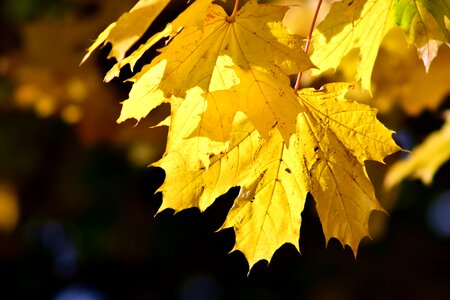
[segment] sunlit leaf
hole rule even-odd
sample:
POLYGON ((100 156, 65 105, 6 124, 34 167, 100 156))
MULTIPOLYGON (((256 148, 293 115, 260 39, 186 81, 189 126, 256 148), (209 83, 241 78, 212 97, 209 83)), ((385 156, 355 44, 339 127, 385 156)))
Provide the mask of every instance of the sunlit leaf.
POLYGON ((373 160, 382 161, 384 157, 400 149, 394 142, 392 138, 392 131, 389 130, 376 119, 376 111, 368 106, 347 100, 343 96, 346 90, 344 84, 330 84, 323 87, 321 91, 315 91, 311 89, 301 90, 299 94, 301 100, 308 109, 299 120, 299 139, 303 146, 301 153, 305 158, 312 183, 310 191, 314 198, 319 216, 327 240, 334 237, 341 241, 342 245, 349 245, 355 254, 362 238, 369 235, 369 227, 368 223, 370 214, 373 210, 383 210, 376 199, 373 187, 367 175, 364 164, 364 160, 373 160))
POLYGON ((431 63, 436 56, 440 45, 446 42, 450 47, 450 34, 445 19, 449 20, 450 16, 450 0, 399 0, 393 2, 392 13, 396 24, 405 31, 409 43, 415 45, 419 52, 419 55, 428 71, 431 63))
POLYGON ((446 122, 441 129, 429 135, 422 144, 413 149, 412 153, 405 159, 398 161, 389 169, 384 182, 385 187, 389 189, 398 184, 403 180, 409 177, 417 178, 421 179, 424 184, 431 184, 434 175, 441 165, 450 159, 450 115, 447 111, 446 122))
MULTIPOLYGON (((327 242, 333 237, 350 247, 355 254, 362 239, 369 234, 369 218, 372 210, 384 211, 377 199, 364 165, 367 160, 383 161, 386 156, 401 149, 393 142, 392 133, 376 119, 376 109, 344 98, 350 86, 346 83, 334 83, 323 86, 319 91, 309 87, 295 93, 290 83, 290 76, 314 67, 302 47, 303 40, 292 33, 281 23, 288 8, 249 1, 229 16, 223 7, 208 0, 197 0, 183 13, 129 56, 116 64, 107 75, 108 80, 118 75, 123 65, 130 64, 132 69, 145 52, 162 39, 166 39, 166 45, 155 58, 131 79, 133 85, 128 99, 124 101, 119 123, 130 118, 140 120, 156 107, 165 102, 171 105, 171 115, 156 126, 169 126, 166 150, 162 159, 153 165, 163 168, 167 174, 160 190, 164 199, 158 212, 167 209, 178 211, 194 207, 204 211, 220 196, 233 187, 240 186, 240 191, 221 228, 233 228, 236 235, 234 250, 242 251, 251 267, 260 260, 270 261, 276 250, 286 243, 292 244, 298 249, 302 213, 308 192, 313 196, 327 242)), ((370 88, 370 78, 379 45, 386 32, 396 24, 392 16, 392 1, 371 1, 355 0, 335 3, 328 18, 320 25, 314 36, 315 50, 313 57, 321 69, 335 68, 350 49, 359 48, 361 59, 358 75, 366 88, 370 88)))
POLYGON ((108 57, 114 57, 117 61, 121 61, 125 56, 126 53, 131 47, 145 32, 154 20, 171 0, 139 0, 131 10, 123 15, 115 22, 111 24, 101 33, 93 44, 88 50, 88 52, 83 58, 82 63, 87 60, 94 50, 101 45, 108 43, 112 43, 112 48, 108 57))
MULTIPOLYGON (((171 208, 177 211, 191 207, 198 207, 203 211, 219 196, 234 186, 241 186, 241 190, 222 228, 233 227, 236 234, 236 244, 234 249, 243 252, 251 267, 259 260, 270 260, 274 252, 285 243, 291 243, 298 249, 299 230, 301 223, 301 216, 307 193, 312 192, 327 240, 334 237, 351 247, 355 253, 362 238, 369 235, 368 224, 370 213, 374 210, 383 210, 375 197, 374 191, 365 170, 364 161, 369 159, 382 161, 385 156, 399 150, 391 138, 392 132, 385 128, 375 117, 375 110, 365 105, 347 100, 343 96, 348 89, 348 84, 329 84, 319 91, 311 89, 301 90, 297 98, 307 109, 299 114, 296 133, 291 136, 289 144, 285 143, 278 129, 272 130, 267 140, 262 138, 244 115, 238 113, 232 127, 228 149, 218 154, 211 154, 209 168, 199 165, 194 171, 190 153, 168 148, 165 157, 156 164, 166 170, 166 179, 161 188, 164 203, 160 209, 171 208)), ((197 144, 203 136, 180 140, 181 149, 189 149, 190 145, 197 144)))
POLYGON ((151 37, 137 49, 129 55, 120 60, 110 69, 105 77, 105 81, 108 82, 119 75, 121 68, 129 64, 132 71, 135 65, 142 55, 157 43, 166 38, 172 38, 178 34, 182 29, 193 27, 201 29, 205 18, 209 10, 212 0, 197 0, 178 16, 161 31, 155 34, 151 37), (196 18, 191 18, 192 14, 196 16, 196 18))
MULTIPOLYGON (((234 21, 230 21, 223 8, 217 5, 210 5, 210 10, 202 27, 198 28, 194 27, 186 28, 173 38, 169 45, 161 50, 160 54, 133 79, 135 83, 130 94, 130 98, 126 101, 119 122, 129 118, 142 119, 154 106, 147 103, 161 103, 172 96, 184 97, 189 89, 197 86, 206 92, 213 92, 219 90, 216 81, 232 82, 236 85, 234 89, 240 100, 229 101, 210 95, 208 99, 219 100, 223 103, 215 103, 217 111, 228 119, 221 139, 227 139, 232 118, 237 111, 244 111, 264 137, 268 137, 268 132, 274 125, 279 126, 286 140, 293 133, 296 116, 302 109, 294 99, 288 80, 288 75, 313 66, 301 48, 301 42, 298 36, 290 35, 280 22, 287 8, 269 5, 259 5, 250 1, 238 12, 234 21), (166 65, 163 76, 151 81, 146 78, 153 78, 153 75, 145 75, 156 71, 164 60, 166 65), (274 104, 286 93, 284 108, 274 104), (244 71, 233 75, 230 70, 234 65, 244 71), (250 100, 261 99, 256 107, 250 100), (252 93, 247 95, 249 87, 252 93), (131 106, 137 108, 130 111, 131 106)), ((215 128, 204 128, 205 132, 212 132, 215 128)))
POLYGON ((321 70, 315 73, 319 73, 331 69, 336 69, 340 63, 342 58, 355 48, 359 50, 360 60, 355 80, 361 79, 362 88, 371 91, 371 74, 381 41, 385 35, 391 28, 398 26, 405 31, 409 42, 414 44, 418 49, 427 69, 435 56, 440 44, 449 42, 449 34, 445 24, 445 19, 450 17, 448 0, 438 0, 434 1, 422 0, 415 1, 411 0, 396 1, 392 0, 378 1, 354 0, 346 0, 333 4, 329 13, 325 19, 316 29, 313 35, 314 52, 311 57, 314 64, 321 70))

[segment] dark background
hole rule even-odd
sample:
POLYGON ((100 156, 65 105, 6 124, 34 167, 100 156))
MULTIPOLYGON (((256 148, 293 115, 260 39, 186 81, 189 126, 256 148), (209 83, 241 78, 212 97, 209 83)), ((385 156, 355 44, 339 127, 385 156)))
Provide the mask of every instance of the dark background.
MULTIPOLYGON (((164 171, 146 166, 163 154, 165 130, 147 128, 167 114, 167 107, 161 108, 135 127, 133 121, 118 125, 114 122, 120 110, 119 102, 126 98, 130 86, 117 80, 105 86, 101 77, 113 62, 106 60, 108 47, 98 52, 82 67, 77 66, 90 42, 105 27, 133 4, 130 0, 113 8, 101 0, 46 1, 30 0, 16 1, 1 1, 0 104, 0 188, 10 200, 0 200, 16 208, 16 218, 0 227, 0 299, 7 299, 239 299, 450 299, 450 164, 446 164, 437 172, 433 184, 427 187, 418 181, 408 181, 387 196, 378 190, 381 201, 388 208, 389 216, 379 213, 371 217, 374 241, 363 239, 356 260, 349 248, 344 248, 334 239, 326 246, 312 198, 308 198, 301 229, 301 256, 292 245, 285 245, 276 252, 270 264, 258 262, 250 273, 244 256, 237 252, 230 253, 234 243, 234 233, 231 229, 215 232, 221 225, 237 191, 233 189, 201 215, 195 208, 175 214, 168 210, 154 216, 161 204, 161 193, 154 193, 164 180, 164 171), (84 103, 58 90, 75 79, 94 81, 85 85, 84 103), (24 105, 23 92, 28 86, 52 96, 53 109, 45 110, 45 101, 32 94, 24 105), (62 27, 65 33, 59 36, 52 31, 34 31, 45 21, 49 28, 62 27), (68 107, 75 107, 83 113, 80 119, 67 117, 68 107), (64 48, 59 48, 64 40, 75 40, 64 48), (50 35, 55 44, 41 43, 50 35), (42 49, 42 57, 35 53, 36 48, 42 49), (86 32, 80 33, 80 26, 86 26, 86 32)), ((397 111, 380 117, 399 134, 395 136, 404 148, 410 148, 442 125, 441 112, 450 105, 447 98, 438 110, 410 118, 397 111)), ((386 166, 369 162, 368 168, 378 187, 386 166)), ((162 26, 166 20, 161 17, 152 29, 162 26)), ((177 13, 177 7, 170 7, 164 15, 177 13)), ((5 208, 0 204, 0 216, 5 216, 5 208)))

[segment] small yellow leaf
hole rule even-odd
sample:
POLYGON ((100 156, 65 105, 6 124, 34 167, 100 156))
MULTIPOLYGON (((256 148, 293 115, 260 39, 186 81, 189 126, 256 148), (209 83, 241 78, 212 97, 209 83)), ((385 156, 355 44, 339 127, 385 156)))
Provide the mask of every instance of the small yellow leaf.
POLYGON ((167 25, 164 30, 155 34, 151 37, 148 40, 132 53, 123 59, 119 61, 110 69, 105 77, 105 81, 108 82, 119 75, 121 68, 129 64, 132 71, 133 71, 135 65, 144 53, 161 40, 165 38, 172 38, 176 35, 183 29, 193 27, 201 29, 205 18, 212 0, 197 0, 184 11, 172 22, 167 25), (197 16, 194 18, 191 16, 197 16))
POLYGON ((233 99, 236 103, 237 109, 245 113, 258 131, 259 131, 263 138, 267 139, 271 129, 276 126, 280 132, 285 142, 288 144, 291 134, 295 133, 296 120, 299 113, 304 111, 304 107, 297 100, 294 92, 290 85, 290 81, 286 78, 265 72, 251 67, 247 72, 237 73, 241 78, 241 84, 235 87, 237 97, 233 99))
POLYGON ((117 61, 121 61, 125 56, 126 53, 130 48, 145 32, 154 20, 167 5, 171 0, 139 0, 133 8, 129 12, 124 14, 115 22, 109 25, 99 36, 94 43, 88 50, 88 52, 83 59, 82 64, 97 47, 103 44, 110 43, 112 44, 112 48, 108 57, 114 57, 117 61))
POLYGON ((384 183, 385 188, 389 189, 396 185, 406 178, 412 176, 412 177, 421 179, 424 184, 431 184, 434 175, 440 166, 450 158, 450 114, 447 112, 446 122, 441 129, 429 135, 423 143, 415 148, 412 152, 406 159, 398 161, 391 167, 386 175, 384 183))
POLYGON ((104 44, 105 41, 109 35, 112 29, 116 26, 116 22, 115 22, 111 24, 101 33, 100 34, 92 45, 88 48, 88 52, 83 58, 80 64, 80 65, 84 63, 90 56, 95 49, 97 49, 100 45, 104 44))
POLYGON ((168 99, 164 97, 163 93, 158 87, 162 79, 167 62, 163 60, 158 64, 149 70, 145 69, 136 75, 131 81, 134 81, 133 87, 130 92, 129 98, 122 103, 122 109, 121 114, 117 121, 119 124, 132 116, 138 121, 143 118, 152 110, 164 102, 168 102, 168 99))
POLYGON ((223 56, 219 56, 212 74, 209 92, 205 92, 203 96, 206 101, 205 106, 207 106, 206 110, 202 111, 201 119, 198 123, 198 127, 188 137, 207 137, 214 141, 225 142, 229 140, 229 138, 236 109, 235 101, 233 101, 234 93, 230 89, 241 82, 234 69, 225 67, 233 63, 229 56, 225 55, 223 56))

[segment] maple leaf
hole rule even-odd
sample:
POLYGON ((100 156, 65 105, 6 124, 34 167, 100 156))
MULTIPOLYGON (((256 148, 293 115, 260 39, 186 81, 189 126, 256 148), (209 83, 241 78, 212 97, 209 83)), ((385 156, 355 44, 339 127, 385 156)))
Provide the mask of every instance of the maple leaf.
POLYGON ((344 245, 349 245, 355 254, 361 239, 365 236, 369 236, 368 219, 373 210, 383 210, 375 197, 373 187, 367 175, 364 164, 364 160, 373 160, 382 162, 384 157, 401 149, 392 140, 392 131, 386 129, 376 118, 376 110, 366 105, 344 99, 345 84, 327 84, 319 92, 309 88, 301 90, 299 94, 301 100, 307 109, 299 120, 299 136, 303 146, 302 154, 308 165, 309 174, 312 182, 310 191, 315 200, 317 209, 327 241, 335 236, 344 245))
POLYGON ((145 32, 154 20, 167 5, 171 0, 139 0, 133 8, 129 12, 124 14, 115 22, 109 25, 98 37, 91 47, 89 47, 88 52, 83 58, 82 63, 87 60, 94 50, 103 44, 110 43, 112 44, 112 48, 109 54, 108 58, 113 57, 118 61, 120 61, 124 58, 126 53, 130 48, 145 32))
MULTIPOLYGON (((252 1, 248 3, 237 12, 235 18, 232 22, 222 7, 214 4, 209 5, 210 9, 201 28, 193 27, 185 28, 171 40, 168 46, 162 49, 162 53, 132 79, 135 83, 130 93, 130 98, 124 101, 121 115, 118 122, 131 118, 139 120, 143 117, 154 107, 153 103, 162 103, 172 96, 184 97, 187 90, 197 86, 207 93, 219 90, 213 77, 222 77, 224 82, 230 75, 230 68, 236 66, 244 70, 259 68, 272 75, 275 79, 283 76, 286 80, 288 75, 313 66, 306 55, 301 49, 301 41, 299 37, 288 33, 281 21, 287 8, 270 5, 259 5, 252 1), (154 68, 159 68, 164 61, 165 67, 164 74, 151 84, 147 79, 153 75, 146 76, 147 72, 155 72, 154 68), (132 90, 138 88, 138 93, 132 90), (223 63, 228 61, 229 65, 223 63), (150 100, 152 105, 148 105, 150 100)), ((216 106, 225 109, 222 115, 231 115, 228 119, 232 120, 232 115, 241 109, 250 115, 251 119, 261 131, 263 136, 267 137, 267 133, 280 119, 280 108, 276 111, 270 106, 268 101, 262 101, 266 104, 258 112, 241 105, 230 110, 225 104, 216 106), (268 111, 272 111, 272 116, 269 120, 265 120, 268 111), (260 124, 265 121, 269 124, 260 124)), ((293 131, 296 113, 301 110, 299 105, 291 101, 292 105, 297 106, 289 116, 294 119, 280 122, 284 137, 288 138, 293 131)), ((240 72, 241 76, 251 75, 249 79, 245 79, 243 88, 247 88, 250 82, 261 82, 260 76, 253 72, 240 72)), ((275 87, 279 82, 271 83, 269 77, 265 76, 265 81, 275 87)), ((227 138, 229 133, 225 128, 222 140, 227 138)), ((266 92, 259 91, 258 97, 266 92)), ((215 128, 210 128, 208 132, 212 132, 215 128)))
POLYGON ((363 88, 370 91, 371 87, 371 74, 380 43, 387 32, 397 25, 407 32, 409 42, 415 44, 419 49, 427 69, 437 52, 439 44, 449 42, 449 36, 444 19, 450 17, 448 0, 424 1, 426 0, 378 1, 354 0, 346 0, 333 4, 329 13, 323 22, 316 27, 312 40, 314 49, 311 59, 320 70, 312 72, 316 74, 329 69, 336 69, 342 58, 355 48, 359 49, 360 61, 357 71, 356 80, 361 79, 361 84, 363 88))
POLYGON ((286 8, 269 5, 259 5, 252 1, 248 3, 238 11, 234 21, 230 22, 226 13, 223 8, 217 5, 211 5, 211 9, 201 30, 194 28, 184 30, 173 39, 168 47, 162 49, 162 53, 153 60, 152 65, 166 59, 168 63, 164 78, 164 84, 159 87, 167 93, 179 96, 184 96, 186 90, 197 85, 207 92, 211 83, 211 74, 216 66, 216 62, 219 56, 226 55, 232 59, 233 64, 245 69, 251 66, 259 66, 275 72, 282 72, 286 74, 294 74, 301 70, 313 67, 307 56, 301 52, 301 38, 288 33, 281 23, 286 8))
POLYGON ((406 159, 399 161, 392 165, 385 177, 384 186, 386 189, 390 189, 406 178, 410 176, 414 178, 420 178, 424 184, 431 184, 434 175, 440 166, 450 158, 450 113, 446 112, 446 121, 443 127, 439 130, 429 135, 422 144, 416 147, 406 159))
MULTIPOLYGON (((301 215, 308 191, 314 196, 327 240, 335 236, 344 244, 348 244, 355 252, 361 239, 368 234, 368 219, 372 209, 382 210, 374 195, 373 188, 365 171, 364 159, 381 160, 387 155, 399 149, 392 140, 391 133, 375 117, 376 111, 365 105, 343 99, 348 84, 329 84, 320 91, 310 89, 300 90, 297 100, 307 109, 299 115, 296 132, 287 145, 278 128, 272 130, 267 140, 263 139, 246 116, 241 113, 236 114, 227 151, 211 155, 208 169, 200 166, 194 171, 188 152, 167 150, 165 155, 156 165, 166 170, 166 179, 160 189, 163 194, 163 202, 160 211, 170 207, 176 211, 192 207, 199 207, 202 212, 218 197, 234 186, 241 186, 241 191, 221 228, 233 227, 236 234, 236 243, 234 249, 243 252, 251 267, 258 261, 264 259, 269 261, 276 250, 285 243, 292 243, 298 249, 299 230, 301 223, 301 215)), ((179 140, 179 150, 188 147, 200 137, 179 140)), ((171 119, 171 126, 175 126, 176 119, 171 119)), ((187 105, 185 100, 181 105, 187 105)))
MULTIPOLYGON (((270 260, 274 252, 285 243, 292 243, 297 249, 301 223, 301 216, 308 192, 314 196, 326 239, 336 238, 344 245, 349 245, 355 254, 362 238, 369 235, 369 215, 374 210, 383 210, 377 200, 364 165, 365 160, 383 161, 384 157, 400 149, 392 140, 392 132, 384 127, 376 118, 376 109, 344 98, 350 85, 341 83, 325 85, 321 90, 303 89, 295 93, 290 84, 289 75, 304 71, 314 66, 302 49, 300 37, 290 34, 281 22, 288 8, 249 1, 239 10, 228 16, 223 8, 209 0, 197 0, 162 31, 151 37, 147 42, 126 58, 122 56, 106 76, 107 81, 117 75, 125 64, 133 67, 142 54, 162 39, 167 38, 167 44, 153 60, 131 79, 134 83, 128 99, 124 101, 118 123, 132 117, 138 121, 163 102, 171 103, 171 116, 156 126, 169 125, 167 146, 163 158, 153 165, 164 169, 167 177, 159 190, 163 195, 163 202, 158 212, 170 208, 176 212, 196 206, 203 212, 215 199, 233 187, 240 186, 241 190, 221 228, 233 227, 236 235, 235 250, 241 251, 247 259, 251 268, 259 260, 270 260)), ((348 14, 350 22, 357 20, 357 24, 349 30, 346 25, 332 24, 326 38, 332 39, 343 32, 347 34, 357 28, 362 36, 361 24, 372 25, 375 11, 381 13, 392 23, 383 23, 381 33, 374 33, 376 39, 381 39, 394 21, 385 10, 387 1, 368 2, 356 1, 343 1, 351 9, 335 6, 335 10, 348 14), (371 16, 361 21, 357 15, 358 11, 371 16)), ((362 55, 374 60, 377 54, 367 48, 361 49, 362 55)), ((359 45, 359 40, 346 41, 344 37, 344 44, 359 45)), ((365 72, 373 67, 364 60, 365 72)), ((316 43, 318 53, 325 50, 316 43)), ((337 55, 346 53, 338 49, 337 55)))
POLYGON ((148 66, 144 67, 144 69, 132 78, 130 81, 134 82, 128 99, 122 102, 122 108, 121 113, 117 121, 119 123, 125 121, 131 114, 138 120, 145 117, 153 109, 163 103, 170 101, 164 97, 163 91, 159 90, 158 86, 161 82, 167 61, 161 61, 147 72, 148 66))

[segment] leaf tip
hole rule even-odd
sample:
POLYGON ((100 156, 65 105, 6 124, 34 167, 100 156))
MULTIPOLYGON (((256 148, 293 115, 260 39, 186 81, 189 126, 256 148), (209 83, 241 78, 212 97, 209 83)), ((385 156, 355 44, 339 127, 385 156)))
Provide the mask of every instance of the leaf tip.
POLYGON ((79 65, 79 67, 85 63, 86 61, 90 56, 92 52, 88 51, 85 55, 81 61, 79 65))

